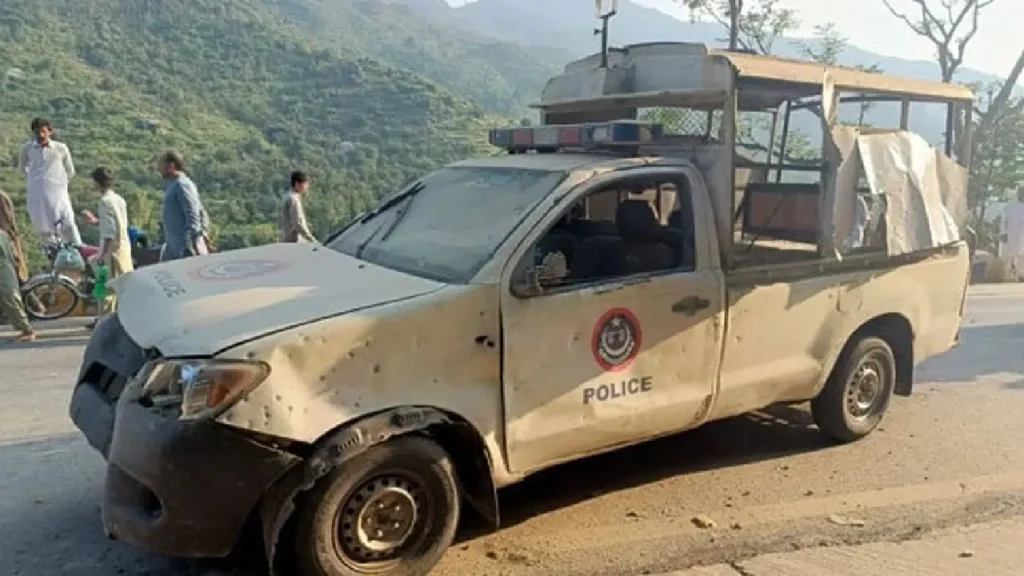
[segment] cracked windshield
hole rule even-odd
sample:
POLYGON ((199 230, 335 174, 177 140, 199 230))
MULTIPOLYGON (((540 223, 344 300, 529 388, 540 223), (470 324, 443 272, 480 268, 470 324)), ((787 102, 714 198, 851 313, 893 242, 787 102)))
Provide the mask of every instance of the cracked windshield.
POLYGON ((1016 576, 1024 557, 1024 246, 1024 2, 1017 0, 178 0, 5 0, 0 3, 0 393, 0 576, 864 576, 1016 576))

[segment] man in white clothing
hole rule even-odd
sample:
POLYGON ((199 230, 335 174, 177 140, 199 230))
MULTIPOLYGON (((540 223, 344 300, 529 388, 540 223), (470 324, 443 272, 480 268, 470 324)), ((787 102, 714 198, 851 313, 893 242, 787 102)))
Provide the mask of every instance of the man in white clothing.
POLYGON ((26 201, 31 222, 43 245, 53 243, 57 222, 63 218, 61 233, 65 241, 81 244, 81 240, 68 190, 68 184, 76 173, 69 149, 65 144, 52 140, 52 126, 49 120, 42 118, 35 118, 31 126, 35 138, 23 145, 19 165, 27 180, 27 196, 26 201))
POLYGON ((1017 193, 1017 200, 1008 202, 1004 210, 1001 225, 1001 240, 1004 245, 1002 260, 1008 264, 1011 276, 1018 281, 1024 272, 1024 186, 1020 186, 1017 193))

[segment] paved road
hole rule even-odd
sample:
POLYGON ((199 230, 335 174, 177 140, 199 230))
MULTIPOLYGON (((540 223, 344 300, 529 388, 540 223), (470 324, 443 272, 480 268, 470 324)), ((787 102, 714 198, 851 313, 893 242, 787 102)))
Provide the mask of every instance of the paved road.
MULTIPOLYGON (((895 400, 882 429, 862 443, 839 447, 828 446, 800 409, 781 409, 710 425, 686 434, 550 471, 502 494, 503 512, 510 527, 499 534, 464 538, 445 558, 438 572, 452 576, 614 575, 668 572, 699 564, 739 561, 762 553, 867 542, 915 539, 935 530, 1024 514, 1024 452, 1018 448, 1024 424, 1024 287, 982 287, 972 292, 961 347, 921 367, 915 397, 895 400)), ((0 500, 0 574, 93 576, 122 573, 157 576, 203 575, 212 568, 142 554, 103 539, 98 519, 103 463, 74 433, 65 411, 69 388, 85 336, 73 323, 32 346, 0 345, 0 500)))
POLYGON ((878 542, 856 546, 820 547, 764 555, 733 564, 718 564, 662 574, 658 576, 818 576, 825 573, 831 576, 950 576, 1005 575, 1018 573, 1021 560, 1020 542, 1024 541, 1024 517, 1018 516, 1014 519, 1002 520, 933 532, 922 538, 903 542, 878 542))

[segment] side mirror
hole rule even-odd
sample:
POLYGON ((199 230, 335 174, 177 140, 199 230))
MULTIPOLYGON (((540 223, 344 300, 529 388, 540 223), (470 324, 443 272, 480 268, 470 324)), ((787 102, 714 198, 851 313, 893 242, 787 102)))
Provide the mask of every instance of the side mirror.
POLYGON ((523 261, 514 277, 513 288, 515 295, 522 297, 535 297, 545 293, 544 283, 548 282, 548 287, 566 277, 568 273, 564 254, 560 252, 554 252, 546 255, 542 264, 530 264, 530 260, 523 261))
POLYGON ((543 294, 543 288, 541 284, 541 278, 540 269, 536 266, 529 266, 520 277, 522 281, 517 284, 517 294, 523 297, 535 297, 543 294))

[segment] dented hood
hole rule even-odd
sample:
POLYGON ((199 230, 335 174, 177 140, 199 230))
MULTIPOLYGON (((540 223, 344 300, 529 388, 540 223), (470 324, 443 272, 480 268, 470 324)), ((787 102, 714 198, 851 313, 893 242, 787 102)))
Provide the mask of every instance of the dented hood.
POLYGON ((211 355, 262 335, 336 315, 411 298, 439 289, 443 284, 373 265, 329 249, 306 244, 275 244, 170 262, 143 268, 121 279, 116 287, 119 294, 118 315, 129 336, 143 348, 156 348, 167 357, 211 355))

